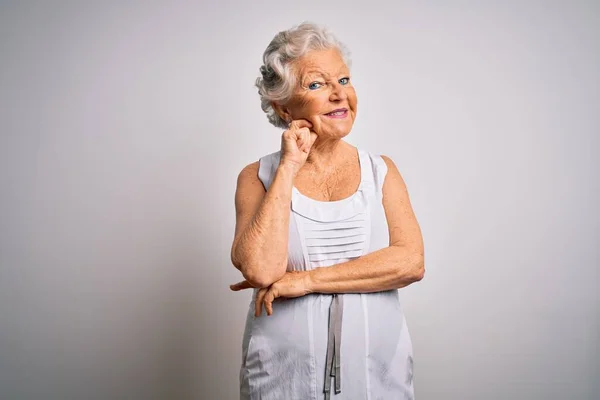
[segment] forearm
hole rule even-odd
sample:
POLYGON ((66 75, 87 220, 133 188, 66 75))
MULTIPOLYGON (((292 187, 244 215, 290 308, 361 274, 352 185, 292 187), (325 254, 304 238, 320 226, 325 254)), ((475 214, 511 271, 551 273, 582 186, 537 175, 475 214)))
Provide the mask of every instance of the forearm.
POLYGON ((328 267, 317 268, 309 271, 309 291, 315 293, 366 293, 397 289, 406 286, 423 278, 424 270, 424 256, 407 247, 391 246, 368 254, 353 260, 328 267))
POLYGON ((234 244, 232 250, 232 260, 246 279, 254 285, 260 287, 265 287, 276 281, 284 275, 287 267, 288 242, 291 194, 294 176, 294 169, 283 164, 278 167, 272 183, 254 217, 247 227, 234 244))

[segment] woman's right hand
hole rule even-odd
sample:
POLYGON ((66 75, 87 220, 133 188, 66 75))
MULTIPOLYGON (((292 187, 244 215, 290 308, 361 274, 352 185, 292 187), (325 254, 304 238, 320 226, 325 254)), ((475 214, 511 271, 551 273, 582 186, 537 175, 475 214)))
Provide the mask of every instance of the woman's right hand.
POLYGON ((281 154, 280 165, 285 164, 291 166, 295 176, 306 161, 312 146, 317 138, 317 134, 311 131, 312 125, 310 122, 304 119, 292 120, 289 128, 282 134, 281 147, 281 154))

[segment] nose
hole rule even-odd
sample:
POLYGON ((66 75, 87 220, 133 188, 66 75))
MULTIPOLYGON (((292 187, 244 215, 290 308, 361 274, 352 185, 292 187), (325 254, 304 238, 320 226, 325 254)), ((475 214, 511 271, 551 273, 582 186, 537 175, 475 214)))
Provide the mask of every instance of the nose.
POLYGON ((340 82, 336 82, 331 85, 332 89, 330 95, 330 101, 337 101, 346 100, 348 96, 347 95, 345 86, 339 83, 340 82))

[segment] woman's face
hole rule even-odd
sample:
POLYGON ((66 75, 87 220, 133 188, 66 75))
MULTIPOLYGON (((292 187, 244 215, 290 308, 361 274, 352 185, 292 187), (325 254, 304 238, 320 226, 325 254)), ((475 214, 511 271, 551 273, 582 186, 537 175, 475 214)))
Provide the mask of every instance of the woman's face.
POLYGON ((310 129, 323 138, 342 138, 350 132, 356 115, 357 105, 356 94, 351 82, 349 70, 338 51, 334 49, 326 50, 311 51, 294 62, 294 68, 298 78, 297 86, 290 100, 279 109, 286 120, 306 119, 314 126, 310 129))

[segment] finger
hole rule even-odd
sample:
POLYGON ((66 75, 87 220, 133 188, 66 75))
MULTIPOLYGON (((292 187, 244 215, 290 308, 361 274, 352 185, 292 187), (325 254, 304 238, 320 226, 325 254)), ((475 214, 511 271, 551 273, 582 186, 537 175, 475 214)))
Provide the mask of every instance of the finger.
POLYGON ((306 143, 304 139, 302 134, 299 134, 297 137, 296 146, 297 144, 298 149, 302 150, 304 147, 306 143))
POLYGON ((308 143, 310 136, 309 134, 310 132, 308 128, 300 128, 299 130, 293 131, 293 135, 294 135, 296 139, 296 143, 299 150, 302 150, 308 143))
POLYGON ((318 139, 318 135, 316 133, 312 132, 310 132, 309 137, 307 141, 307 146, 306 153, 309 153, 316 140, 318 139))
POLYGON ((253 286, 246 280, 230 285, 230 289, 233 291, 237 291, 245 289, 253 288, 253 286))
POLYGON ((301 128, 297 129, 291 129, 284 132, 283 137, 283 138, 293 140, 297 142, 302 137, 302 133, 304 130, 308 130, 308 128, 301 128))
POLYGON ((272 307, 272 303, 276 297, 274 289, 271 287, 266 293, 264 297, 263 304, 264 302, 265 310, 267 311, 267 315, 272 315, 273 311, 272 307))
POLYGON ((311 132, 312 131, 307 131, 306 133, 306 137, 304 141, 304 146, 303 150, 305 153, 309 153, 311 146, 312 148, 312 143, 314 143, 314 139, 311 143, 311 136, 314 135, 316 136, 317 135, 311 132))
POLYGON ((298 119, 291 121, 289 129, 292 130, 297 130, 303 128, 312 128, 313 125, 308 120, 304 119, 298 119))
POLYGON ((318 136, 317 134, 311 131, 310 133, 308 143, 309 141, 309 146, 312 147, 312 146, 316 140, 317 140, 318 136))
POLYGON ((306 131, 308 130, 307 128, 303 128, 297 132, 299 138, 297 144, 298 144, 298 148, 300 151, 304 151, 305 147, 308 143, 306 139, 306 131))
POLYGON ((300 134, 302 145, 298 147, 301 150, 307 152, 309 148, 310 143, 310 131, 308 128, 304 128, 299 131, 299 136, 300 134))
POLYGON ((267 291, 267 288, 261 288, 257 294, 255 302, 255 317, 259 317, 261 315, 262 311, 262 305, 263 299, 267 291))

